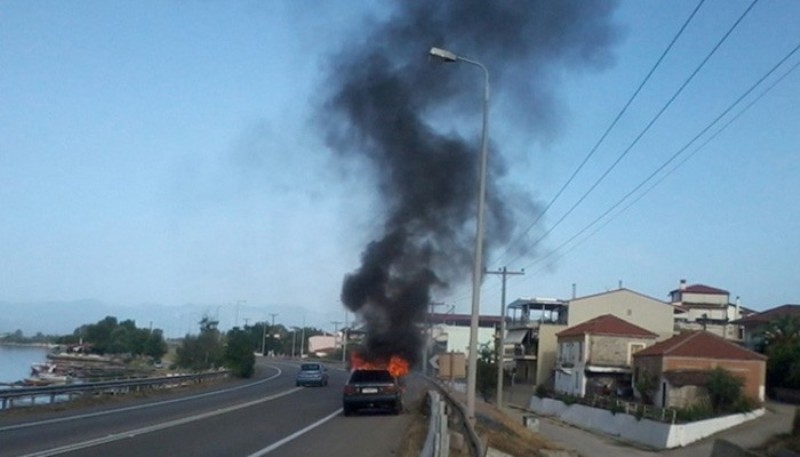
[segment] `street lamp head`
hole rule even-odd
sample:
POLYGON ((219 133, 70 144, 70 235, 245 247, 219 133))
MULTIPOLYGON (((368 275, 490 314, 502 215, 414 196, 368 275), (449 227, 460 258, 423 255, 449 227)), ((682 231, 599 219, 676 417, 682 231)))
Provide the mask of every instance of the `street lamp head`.
POLYGON ((436 47, 432 47, 429 52, 429 55, 440 59, 444 62, 454 62, 458 60, 458 58, 456 54, 452 52, 436 47))

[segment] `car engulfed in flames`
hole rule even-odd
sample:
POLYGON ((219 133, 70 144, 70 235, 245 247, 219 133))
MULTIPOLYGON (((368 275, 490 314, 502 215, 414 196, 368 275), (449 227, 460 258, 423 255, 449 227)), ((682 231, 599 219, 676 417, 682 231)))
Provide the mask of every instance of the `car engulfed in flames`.
POLYGON ((395 414, 400 414, 403 409, 403 387, 401 381, 409 373, 409 363, 401 357, 393 356, 387 361, 366 360, 357 354, 352 354, 351 359, 351 374, 343 390, 343 412, 346 417, 360 410, 388 410, 395 414))

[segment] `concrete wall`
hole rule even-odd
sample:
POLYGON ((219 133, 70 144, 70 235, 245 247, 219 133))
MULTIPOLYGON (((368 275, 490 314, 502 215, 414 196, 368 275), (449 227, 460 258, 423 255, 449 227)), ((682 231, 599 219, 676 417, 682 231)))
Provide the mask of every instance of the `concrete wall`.
POLYGON ((591 335, 589 339, 589 344, 587 353, 588 357, 587 363, 594 365, 617 366, 631 367, 631 352, 633 344, 640 344, 646 347, 654 344, 655 340, 651 339, 617 336, 595 335, 591 335))
POLYGON ((749 413, 732 415, 686 424, 668 424, 645 419, 638 420, 633 416, 621 413, 613 414, 609 411, 576 404, 568 406, 557 400, 533 396, 530 400, 528 408, 538 414, 556 417, 562 421, 584 428, 600 432, 657 449, 666 449, 684 446, 723 430, 759 417, 765 413, 763 408, 749 413))
POLYGON ((536 380, 537 385, 546 383, 551 377, 556 364, 557 352, 557 339, 555 334, 567 328, 567 325, 541 325, 538 329, 537 367, 536 380))
POLYGON ((729 301, 729 295, 721 294, 712 294, 692 293, 683 291, 681 294, 682 302, 687 303, 695 303, 712 304, 727 305, 729 301))
POLYGON ((568 325, 573 326, 605 314, 612 314, 629 322, 658 334, 658 340, 664 340, 674 335, 674 324, 673 307, 664 302, 642 295, 626 289, 620 289, 614 291, 570 300, 568 307, 568 325))

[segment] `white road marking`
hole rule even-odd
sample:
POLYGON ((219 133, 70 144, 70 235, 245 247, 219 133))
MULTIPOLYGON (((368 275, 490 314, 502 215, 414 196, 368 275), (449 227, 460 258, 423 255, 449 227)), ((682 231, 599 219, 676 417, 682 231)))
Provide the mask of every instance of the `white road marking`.
POLYGON ((261 457, 271 452, 287 443, 320 426, 342 413, 342 409, 340 408, 331 414, 304 428, 274 443, 267 447, 260 450, 252 454, 246 457, 261 457))
POLYGON ((182 418, 132 430, 118 433, 82 442, 67 445, 55 448, 24 455, 19 457, 47 457, 88 448, 145 434, 173 427, 227 413, 252 406, 279 398, 293 393, 303 389, 299 387, 296 387, 289 390, 274 395, 249 402, 228 407, 192 416, 182 418))

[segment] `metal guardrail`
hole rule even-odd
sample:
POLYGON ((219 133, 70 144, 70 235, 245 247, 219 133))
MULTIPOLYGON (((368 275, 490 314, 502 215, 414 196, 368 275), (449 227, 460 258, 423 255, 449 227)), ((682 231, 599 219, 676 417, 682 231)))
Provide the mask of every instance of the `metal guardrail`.
POLYGON ((449 457, 449 440, 448 421, 446 403, 441 400, 441 395, 436 391, 432 390, 428 392, 430 412, 428 431, 426 438, 420 457, 449 457))
POLYGON ((218 371, 195 374, 159 377, 95 382, 45 386, 24 387, 5 389, 0 389, 0 409, 9 409, 14 407, 15 400, 31 399, 29 404, 33 404, 36 398, 44 397, 49 398, 49 403, 55 403, 57 398, 65 396, 69 399, 80 395, 105 393, 120 394, 137 391, 161 388, 172 385, 176 386, 203 382, 209 380, 229 376, 229 370, 218 371))
MULTIPOLYGON (((475 457, 484 457, 486 454, 486 449, 476 431, 473 423, 468 419, 468 415, 466 411, 466 407, 452 396, 447 388, 435 379, 425 376, 422 377, 435 386, 444 397, 447 403, 452 406, 451 410, 456 412, 458 417, 458 421, 466 431, 466 442, 469 447, 470 456, 475 457)), ((449 419, 445 420, 449 423, 449 419)), ((430 414, 433 415, 433 410, 430 414)))

